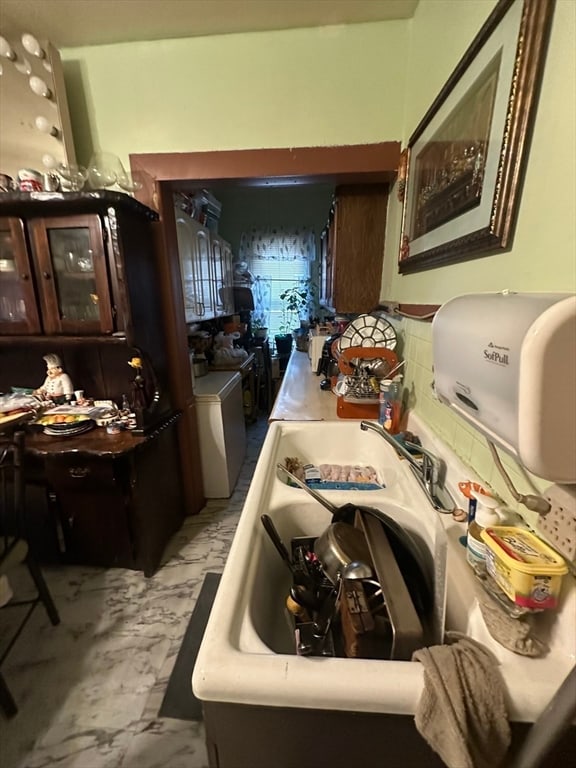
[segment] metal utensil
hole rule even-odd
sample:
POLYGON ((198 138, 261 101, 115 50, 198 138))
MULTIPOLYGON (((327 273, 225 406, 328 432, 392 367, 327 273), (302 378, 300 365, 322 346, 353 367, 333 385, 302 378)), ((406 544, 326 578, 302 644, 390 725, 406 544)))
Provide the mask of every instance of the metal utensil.
POLYGON ((338 511, 338 507, 327 500, 320 494, 301 480, 291 472, 281 463, 277 463, 277 468, 284 472, 289 477, 292 482, 305 491, 334 515, 338 511))
POLYGON ((310 610, 315 611, 320 607, 321 603, 317 593, 303 585, 295 584, 290 589, 290 595, 294 601, 298 603, 302 606, 310 610))
POLYGON ((288 567, 295 581, 301 581, 301 572, 295 567, 285 546, 277 531, 277 530, 271 518, 266 514, 261 514, 261 521, 272 542, 283 560, 288 567))
POLYGON ((333 622, 338 613, 342 590, 343 580, 339 578, 333 589, 325 599, 316 619, 313 623, 313 635, 317 643, 316 652, 321 651, 324 647, 324 643, 333 622))
POLYGON ((343 579, 354 580, 372 579, 373 574, 372 568, 366 563, 359 561, 353 561, 344 567, 342 574, 343 579))

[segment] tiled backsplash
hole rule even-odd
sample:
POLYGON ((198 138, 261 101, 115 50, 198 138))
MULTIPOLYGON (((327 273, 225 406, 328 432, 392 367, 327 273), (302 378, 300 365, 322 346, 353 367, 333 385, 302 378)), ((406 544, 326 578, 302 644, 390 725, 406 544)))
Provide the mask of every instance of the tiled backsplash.
MULTIPOLYGON (((436 433, 465 464, 471 467, 484 485, 488 486, 512 508, 519 513, 531 527, 536 527, 537 515, 516 502, 512 497, 494 463, 485 438, 471 426, 436 399, 432 387, 433 378, 432 327, 430 322, 397 317, 388 319, 394 324, 399 340, 398 346, 399 356, 405 359, 404 374, 404 403, 407 408, 416 412, 436 433)), ((529 474, 504 452, 499 451, 502 462, 516 489, 521 493, 540 492, 550 486, 550 482, 529 474)), ((464 503, 464 498, 458 502, 464 503)))

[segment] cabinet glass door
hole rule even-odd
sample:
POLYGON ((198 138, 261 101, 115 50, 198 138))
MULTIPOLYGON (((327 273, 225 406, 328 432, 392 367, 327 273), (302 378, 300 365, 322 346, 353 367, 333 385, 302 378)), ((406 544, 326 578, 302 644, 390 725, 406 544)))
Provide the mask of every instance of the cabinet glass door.
POLYGON ((23 221, 17 218, 0 218, 0 334, 36 334, 41 332, 41 328, 34 290, 30 260, 27 252, 23 221))
POLYGON ((212 259, 213 287, 213 303, 216 314, 220 316, 224 315, 226 305, 224 292, 225 278, 225 270, 226 266, 224 257, 225 245, 217 236, 212 235, 211 240, 212 259))
POLYGON ((226 316, 234 313, 233 278, 233 255, 229 243, 216 234, 211 234, 212 263, 213 285, 213 301, 216 313, 220 316, 226 316))
POLYGON ((198 260, 197 263, 197 270, 199 277, 200 299, 200 304, 202 311, 202 317, 209 318, 215 316, 215 311, 212 293, 211 249, 209 232, 200 226, 196 231, 198 260))
POLYGON ((230 315, 234 313, 233 278, 233 256, 231 246, 226 242, 222 240, 222 283, 219 289, 223 306, 223 315, 230 315))
POLYGON ((176 221, 179 259, 182 285, 183 297, 186 323, 192 323, 199 319, 200 303, 201 292, 199 278, 197 272, 197 256, 196 252, 197 244, 193 229, 189 222, 189 218, 176 209, 176 221))
POLYGON ((211 292, 211 278, 209 234, 200 223, 176 209, 176 221, 180 267, 181 273, 186 322, 189 323, 213 317, 213 304, 211 292))
POLYGON ((92 334, 112 333, 114 329, 112 309, 102 229, 99 217, 95 215, 75 216, 33 220, 31 224, 39 282, 41 286, 41 305, 46 333, 92 334))

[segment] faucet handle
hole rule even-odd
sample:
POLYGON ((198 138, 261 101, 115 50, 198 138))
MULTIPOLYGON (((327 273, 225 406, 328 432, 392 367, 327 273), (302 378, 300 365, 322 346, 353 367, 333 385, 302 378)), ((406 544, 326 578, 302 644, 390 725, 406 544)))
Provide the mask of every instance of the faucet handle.
POLYGON ((422 453, 422 473, 424 481, 431 485, 435 484, 437 479, 437 464, 432 456, 427 453, 422 453))

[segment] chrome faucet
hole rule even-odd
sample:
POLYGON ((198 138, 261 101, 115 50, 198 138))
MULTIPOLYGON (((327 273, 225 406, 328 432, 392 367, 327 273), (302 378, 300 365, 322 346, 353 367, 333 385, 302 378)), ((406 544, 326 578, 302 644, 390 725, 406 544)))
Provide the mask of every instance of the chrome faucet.
POLYGON ((452 513, 456 507, 455 503, 450 493, 444 486, 445 464, 431 452, 419 445, 407 441, 403 443, 397 440, 380 425, 369 421, 361 421, 360 428, 364 431, 370 430, 374 431, 393 447, 399 457, 406 459, 409 463, 413 473, 428 497, 434 508, 443 513, 452 513), (408 449, 413 449, 421 455, 421 459, 416 458, 408 449))
POLYGON ((405 458, 416 470, 421 471, 420 464, 412 454, 407 450, 403 444, 396 440, 379 424, 368 421, 361 421, 360 426, 362 431, 372 430, 378 434, 388 442, 395 450, 399 456, 405 458))

